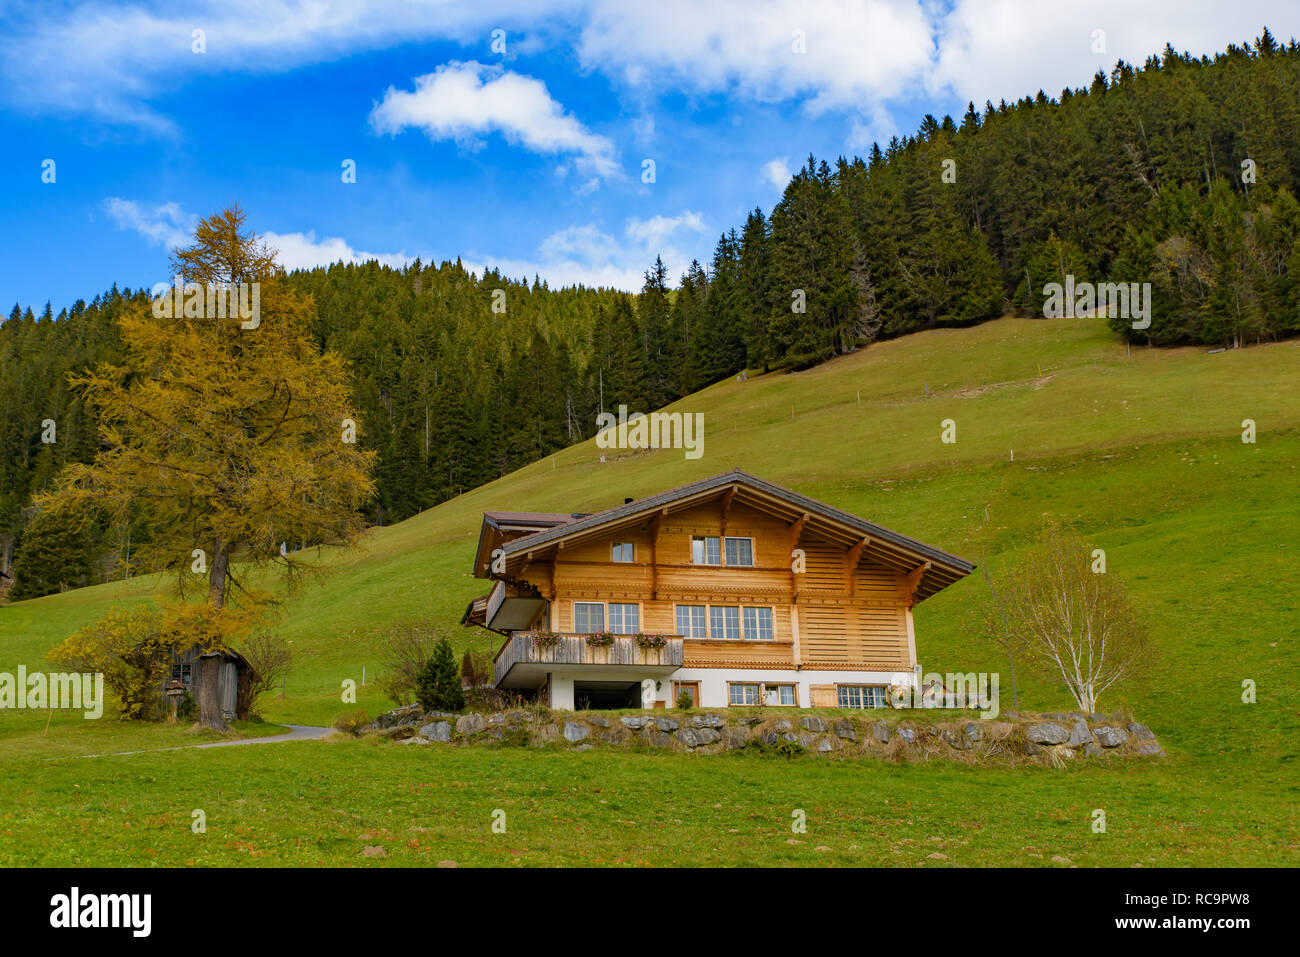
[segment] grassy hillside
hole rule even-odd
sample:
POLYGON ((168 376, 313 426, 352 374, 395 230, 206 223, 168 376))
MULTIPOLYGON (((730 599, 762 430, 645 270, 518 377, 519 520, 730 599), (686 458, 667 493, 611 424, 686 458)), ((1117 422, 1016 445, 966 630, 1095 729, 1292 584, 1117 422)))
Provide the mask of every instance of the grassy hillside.
MULTIPOLYGON (((378 669, 375 637, 402 618, 426 618, 445 624, 460 646, 494 647, 494 636, 457 625, 466 602, 485 588, 468 572, 482 510, 595 510, 737 466, 981 563, 1004 564, 1048 516, 1070 523, 1107 551, 1109 570, 1126 579, 1160 649, 1149 675, 1102 700, 1105 708, 1126 705, 1153 727, 1171 756, 1156 769, 1075 769, 1067 787, 1033 771, 953 772, 856 769, 853 786, 907 794, 919 816, 944 814, 926 795, 942 778, 989 795, 990 807, 971 797, 962 820, 983 819, 998 832, 989 852, 1002 863, 1019 861, 1017 822, 993 811, 1010 787, 1049 808, 1073 786, 1116 805, 1139 793, 1182 788, 1164 836, 1147 831, 1124 846, 1133 859, 1178 864, 1187 853, 1204 862, 1244 840, 1276 848, 1273 860, 1295 860, 1298 838, 1284 809, 1297 799, 1295 761, 1300 732, 1296 627, 1300 579, 1294 560, 1300 526, 1294 495, 1300 484, 1300 342, 1222 353, 1124 348, 1099 322, 1004 320, 971 329, 934 331, 876 345, 809 371, 721 383, 672 407, 705 414, 704 456, 693 461, 672 450, 600 454, 593 441, 577 446, 396 526, 376 530, 359 550, 325 555, 330 572, 286 601, 281 626, 297 653, 286 697, 271 700, 268 719, 323 724, 341 711, 340 682, 378 669), (1246 803, 1214 826, 1197 818, 1222 795, 1208 781, 1250 782, 1233 800, 1246 803), (1245 678, 1258 683, 1258 704, 1240 702, 1245 678), (957 443, 940 443, 941 421, 956 421, 957 443), (1256 444, 1241 441, 1242 420, 1258 424, 1256 444)), ((47 648, 115 604, 165 593, 169 582, 156 578, 104 585, 0 608, 1 667, 37 666, 47 648)), ((406 781, 411 748, 384 760, 325 745, 276 745, 277 757, 181 751, 171 762, 157 757, 97 759, 94 782, 107 806, 125 808, 147 798, 137 791, 117 805, 115 762, 171 763, 196 788, 208 787, 210 768, 243 760, 279 766, 288 779, 324 762, 341 775, 377 760, 397 761, 392 774, 406 781)), ((917 650, 926 671, 1006 670, 1005 663, 973 637, 968 611, 984 586, 977 574, 919 606, 917 650)), ((58 714, 43 737, 45 714, 0 714, 0 753, 40 768, 52 754, 103 753, 113 732, 106 726, 91 735, 79 717, 58 714)), ((1069 705, 1065 691, 1048 676, 1021 674, 1022 707, 1043 711, 1069 705)), ((56 804, 69 775, 91 787, 90 768, 79 762, 41 776, 43 792, 23 800, 56 804)), ((517 785, 535 799, 557 772, 521 755, 531 783, 517 785)), ((511 777, 500 757, 467 760, 463 774, 511 777)), ((685 782, 701 773, 689 758, 663 758, 664 774, 685 782)), ((633 844, 655 839, 657 811, 626 834, 633 844)), ((388 706, 371 684, 358 702, 373 713, 388 706)), ((81 805, 63 813, 90 822, 105 812, 81 805)), ((176 743, 177 729, 159 729, 158 746, 176 743)), ((768 781, 770 772, 747 766, 742 775, 768 781)), ((619 857, 619 847, 601 845, 608 861, 619 857)), ((610 770, 610 789, 627 776, 610 770)), ((64 826, 41 817, 40 828, 64 826)))
MULTIPOLYGON (((1300 447, 1300 346, 1294 342, 1213 355, 1201 350, 1128 350, 1097 322, 1006 320, 971 329, 934 331, 882 344, 803 373, 724 382, 671 407, 705 414, 704 456, 693 461, 672 450, 608 453, 604 464, 593 441, 572 448, 396 526, 379 529, 355 552, 325 556, 331 572, 287 601, 282 626, 299 656, 287 699, 273 703, 272 718, 324 721, 336 710, 341 679, 376 673, 373 637, 400 618, 431 618, 448 626, 457 641, 490 648, 494 637, 456 625, 467 600, 484 589, 468 569, 484 509, 595 510, 737 466, 967 557, 996 566, 1049 515, 1073 524, 1107 550, 1110 569, 1129 580, 1163 650, 1158 678, 1121 696, 1176 738, 1199 724, 1240 727, 1239 684, 1249 676, 1262 685, 1257 720, 1280 705, 1279 677, 1297 671, 1290 624, 1296 610, 1297 573, 1289 557, 1299 524, 1294 503, 1300 447), (1257 444, 1241 442, 1241 422, 1249 417, 1258 424, 1257 444), (941 421, 956 422, 957 443, 940 443, 941 421)), ((0 624, 6 663, 36 665, 47 648, 115 603, 166 593, 169 581, 153 577, 89 588, 2 608, 0 624)), ((996 661, 972 640, 962 612, 983 585, 973 577, 918 608, 918 648, 926 670, 996 667, 996 661)), ((1060 690, 1029 681, 1031 704, 1061 705, 1060 690)), ((1259 728, 1279 735, 1289 717, 1279 709, 1259 728)), ((361 704, 381 707, 373 694, 361 704)))

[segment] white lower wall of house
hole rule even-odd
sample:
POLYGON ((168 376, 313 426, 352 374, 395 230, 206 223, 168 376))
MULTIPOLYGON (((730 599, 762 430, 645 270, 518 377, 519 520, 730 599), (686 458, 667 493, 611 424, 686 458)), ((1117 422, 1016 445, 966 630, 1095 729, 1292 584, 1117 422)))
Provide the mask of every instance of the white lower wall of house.
MULTIPOLYGON (((672 682, 698 681, 700 685, 700 706, 707 708, 725 708, 729 705, 728 684, 733 682, 795 684, 798 707, 811 707, 810 685, 844 684, 917 686, 916 675, 912 672, 840 671, 807 671, 760 669, 697 669, 683 668, 667 677, 650 678, 657 684, 654 699, 670 709, 676 706, 672 682)), ((573 710, 575 706, 575 681, 590 677, 580 672, 555 671, 550 674, 551 708, 555 710, 573 710)))
POLYGON ((774 670, 770 669, 696 669, 682 668, 663 681, 657 698, 669 707, 675 707, 672 692, 672 682, 698 681, 700 685, 700 707, 721 708, 729 706, 728 684, 734 682, 745 683, 796 684, 797 705, 805 708, 811 706, 810 685, 844 684, 916 686, 916 675, 912 672, 774 670))

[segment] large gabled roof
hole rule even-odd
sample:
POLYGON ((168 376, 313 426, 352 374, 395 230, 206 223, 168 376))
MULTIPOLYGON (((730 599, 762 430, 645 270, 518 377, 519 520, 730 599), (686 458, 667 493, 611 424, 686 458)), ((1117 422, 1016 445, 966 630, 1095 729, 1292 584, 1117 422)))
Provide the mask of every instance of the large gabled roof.
MULTIPOLYGON (((520 557, 547 551, 554 546, 650 518, 654 513, 709 499, 730 489, 743 494, 743 501, 784 515, 792 522, 803 518, 808 528, 848 544, 869 538, 868 551, 886 562, 908 570, 922 569, 916 597, 925 598, 975 570, 973 563, 738 469, 589 515, 579 515, 500 544, 508 565, 520 557)), ((476 564, 476 575, 483 565, 476 564)))

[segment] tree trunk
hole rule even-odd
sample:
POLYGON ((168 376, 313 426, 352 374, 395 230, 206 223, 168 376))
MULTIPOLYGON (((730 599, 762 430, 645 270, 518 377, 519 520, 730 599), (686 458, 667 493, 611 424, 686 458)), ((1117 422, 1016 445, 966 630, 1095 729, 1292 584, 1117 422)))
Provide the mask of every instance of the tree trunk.
MULTIPOLYGON (((198 704, 200 713, 199 724, 203 727, 223 731, 229 728, 221 712, 219 689, 220 657, 199 657, 196 662, 199 668, 198 681, 198 704)), ((223 608, 229 556, 227 547, 222 542, 216 542, 210 573, 210 584, 208 602, 214 608, 223 608)))
POLYGON ((228 730, 228 726, 221 712, 219 690, 219 677, 222 661, 219 655, 199 657, 196 662, 198 669, 197 683, 198 687, 198 703, 200 711, 199 726, 220 731, 228 730))

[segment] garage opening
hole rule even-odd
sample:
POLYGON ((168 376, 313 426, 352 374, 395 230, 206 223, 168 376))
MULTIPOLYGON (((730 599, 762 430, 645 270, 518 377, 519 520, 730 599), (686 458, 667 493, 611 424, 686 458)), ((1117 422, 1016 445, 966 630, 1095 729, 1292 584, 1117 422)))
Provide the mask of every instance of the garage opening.
POLYGON ((577 710, 611 710, 635 708, 641 707, 640 695, 641 686, 639 681, 628 682, 590 681, 574 681, 574 705, 577 710))

